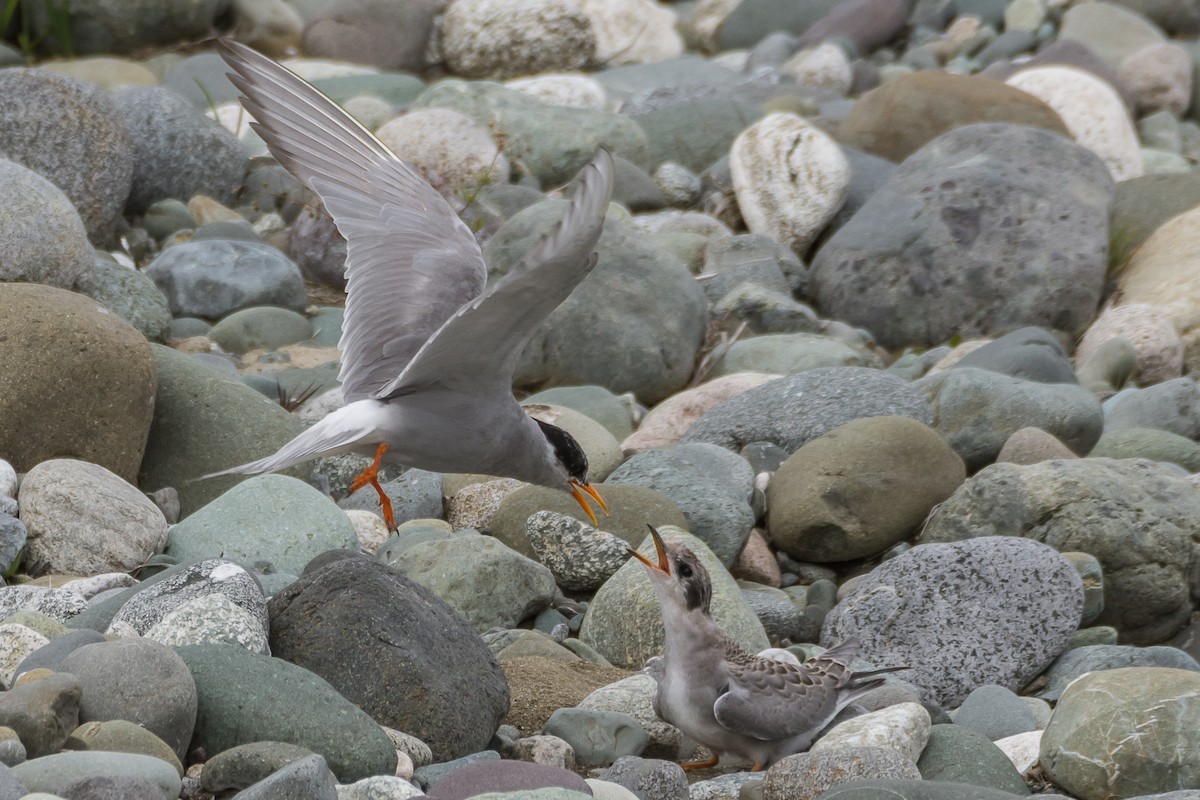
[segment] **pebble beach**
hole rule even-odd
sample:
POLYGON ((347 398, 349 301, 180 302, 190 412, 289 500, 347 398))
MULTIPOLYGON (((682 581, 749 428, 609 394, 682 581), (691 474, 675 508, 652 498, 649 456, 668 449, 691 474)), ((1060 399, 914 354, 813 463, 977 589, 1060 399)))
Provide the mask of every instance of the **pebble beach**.
POLYGON ((0 12, 0 381, 0 800, 501 800, 1004 800, 1031 794, 1075 800, 1200 800, 1200 336, 1200 0, 22 0, 0 12), (615 186, 592 272, 538 330, 519 359, 513 390, 532 416, 570 432, 610 510, 593 525, 568 493, 505 478, 386 467, 379 473, 400 529, 389 537, 375 489, 348 490, 369 459, 334 455, 268 475, 197 478, 265 456, 345 402, 338 381, 347 245, 315 194, 275 161, 252 128, 215 46, 220 36, 253 46, 319 87, 443 195, 481 244, 490 284, 515 268, 562 214, 575 176, 603 146, 615 159, 615 186), (799 663, 851 638, 860 642, 856 670, 908 666, 839 714, 810 748, 754 772, 734 759, 688 773, 678 765, 710 753, 654 712, 665 635, 659 600, 631 548, 653 555, 647 524, 691 549, 712 577, 712 615, 743 650, 799 663))

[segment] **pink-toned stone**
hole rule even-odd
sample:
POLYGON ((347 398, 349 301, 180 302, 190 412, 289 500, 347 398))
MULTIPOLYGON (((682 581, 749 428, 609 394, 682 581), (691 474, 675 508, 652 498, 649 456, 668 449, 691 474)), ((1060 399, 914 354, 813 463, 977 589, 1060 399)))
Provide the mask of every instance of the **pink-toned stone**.
POLYGON ((1140 303, 1107 308, 1086 331, 1076 351, 1075 362, 1077 366, 1084 364, 1099 348, 1103 343, 1118 336, 1126 339, 1133 345, 1137 355, 1136 383, 1143 386, 1176 378, 1182 374, 1184 359, 1184 346, 1179 333, 1166 310, 1158 306, 1140 303))
POLYGON ((1077 458, 1079 457, 1063 443, 1051 434, 1037 427, 1026 427, 1015 432, 1009 436, 997 457, 996 461, 1025 465, 1035 464, 1054 459, 1077 458))
POLYGON ((646 416, 638 429, 623 441, 621 447, 626 455, 677 443, 696 420, 717 404, 779 377, 775 375, 748 372, 723 376, 672 396, 655 407, 646 416))
POLYGON ((753 529, 742 551, 732 566, 731 573, 734 577, 777 588, 781 586, 781 569, 762 532, 758 529, 753 529))

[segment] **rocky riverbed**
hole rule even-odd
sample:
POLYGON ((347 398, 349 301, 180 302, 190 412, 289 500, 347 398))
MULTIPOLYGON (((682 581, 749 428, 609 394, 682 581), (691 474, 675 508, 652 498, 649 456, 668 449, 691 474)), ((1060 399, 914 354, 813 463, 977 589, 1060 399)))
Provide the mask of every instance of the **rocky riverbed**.
POLYGON ((1034 793, 1090 800, 1200 797, 1200 234, 1199 3, 1090 0, 165 0, 26 1, 0 54, 0 685, 0 798, 237 798, 617 800, 995 800, 1034 793), (384 471, 401 530, 388 538, 374 490, 347 491, 364 460, 338 456, 260 477, 194 478, 266 455, 343 402, 337 380, 346 245, 312 194, 265 153, 213 48, 213 34, 252 44, 313 82, 428 178, 476 233, 493 278, 515 266, 560 207, 563 187, 602 145, 617 159, 615 196, 598 247, 599 265, 538 332, 519 362, 514 391, 582 444, 611 513, 594 528, 566 493, 486 476, 384 471), (811 749, 754 774, 736 762, 688 775, 676 764, 707 753, 653 713, 654 677, 642 669, 664 644, 659 605, 629 547, 649 548, 647 522, 694 550, 713 576, 713 614, 743 648, 801 660, 850 637, 861 641, 860 668, 911 665, 837 719, 811 749))

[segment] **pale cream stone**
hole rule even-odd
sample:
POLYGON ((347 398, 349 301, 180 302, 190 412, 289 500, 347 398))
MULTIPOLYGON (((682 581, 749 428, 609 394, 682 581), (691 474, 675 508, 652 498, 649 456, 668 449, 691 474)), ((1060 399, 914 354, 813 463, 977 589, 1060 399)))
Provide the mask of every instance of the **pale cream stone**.
POLYGON ((897 750, 915 763, 919 758, 928 741, 932 724, 928 711, 918 703, 906 702, 890 706, 846 721, 833 728, 810 747, 810 752, 849 747, 882 747, 897 750))
POLYGON ((598 62, 610 66, 634 63, 658 62, 679 57, 683 52, 683 40, 675 28, 679 18, 674 10, 653 0, 581 0, 584 12, 590 20, 596 39, 595 57, 598 62))

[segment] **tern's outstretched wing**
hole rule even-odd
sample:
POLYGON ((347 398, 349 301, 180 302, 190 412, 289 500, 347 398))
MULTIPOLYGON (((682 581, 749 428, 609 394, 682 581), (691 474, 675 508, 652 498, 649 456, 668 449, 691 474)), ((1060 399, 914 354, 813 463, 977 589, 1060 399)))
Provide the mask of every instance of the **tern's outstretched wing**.
POLYGON ((601 148, 593 162, 580 171, 574 195, 561 219, 531 250, 524 260, 476 299, 460 308, 425 344, 395 381, 380 392, 379 398, 392 397, 435 385, 478 394, 510 392, 517 359, 537 328, 595 266, 595 251, 612 193, 614 168, 611 156, 601 148))
POLYGON ((277 160, 319 195, 347 243, 347 300, 341 340, 342 365, 339 377, 347 402, 373 396, 398 377, 425 342, 461 306, 479 295, 486 282, 486 267, 474 237, 440 195, 365 128, 313 86, 270 59, 239 43, 224 42, 221 55, 234 72, 229 78, 243 92, 242 104, 256 121, 252 124, 277 160))

